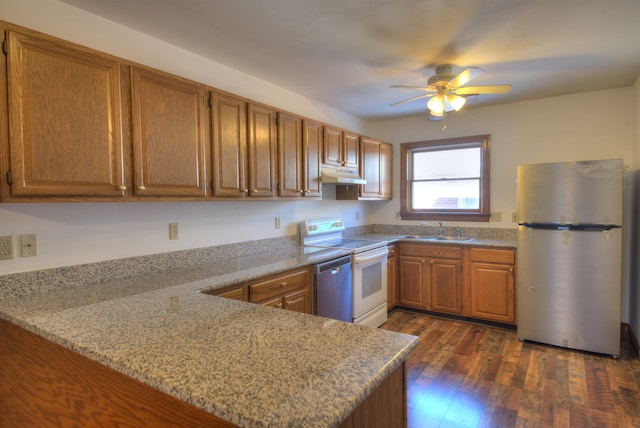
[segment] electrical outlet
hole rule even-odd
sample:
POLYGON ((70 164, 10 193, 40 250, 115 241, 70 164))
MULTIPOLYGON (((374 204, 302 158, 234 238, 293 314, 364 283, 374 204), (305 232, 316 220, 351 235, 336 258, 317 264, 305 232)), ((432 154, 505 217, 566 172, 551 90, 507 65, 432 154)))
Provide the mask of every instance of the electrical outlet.
POLYGON ((517 214, 516 212, 512 212, 512 217, 511 221, 513 222, 517 222, 517 214))
POLYGON ((490 221, 497 222, 503 221, 502 220, 502 212, 491 212, 491 214, 490 221))
POLYGON ((358 211, 356 211, 355 219, 358 220, 360 220, 360 212, 358 211))
POLYGON ((13 244, 13 236, 2 236, 0 239, 0 260, 10 259, 14 259, 13 244))
POLYGON ((280 229, 280 217, 276 216, 275 219, 275 229, 280 229))
POLYGON ((21 257, 29 257, 38 255, 38 251, 37 234, 24 234, 20 236, 21 257))
POLYGON ((169 239, 171 240, 175 240, 179 239, 179 232, 178 223, 170 223, 169 226, 169 239))

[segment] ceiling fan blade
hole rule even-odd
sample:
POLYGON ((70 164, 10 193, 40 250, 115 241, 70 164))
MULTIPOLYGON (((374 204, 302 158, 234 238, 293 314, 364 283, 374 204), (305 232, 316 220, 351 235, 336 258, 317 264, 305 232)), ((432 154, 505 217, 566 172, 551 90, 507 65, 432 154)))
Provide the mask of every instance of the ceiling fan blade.
POLYGON ((502 85, 480 86, 472 86, 460 87, 452 91, 453 92, 458 95, 465 95, 488 94, 501 94, 508 93, 512 89, 512 85, 502 85))
POLYGON ((483 69, 473 67, 469 67, 460 73, 448 82, 448 86, 453 88, 457 87, 462 86, 471 80, 483 73, 483 69))
POLYGON ((392 88, 411 89, 416 89, 431 92, 435 92, 435 91, 427 87, 419 86, 398 85, 397 85, 393 85, 389 86, 392 88))
POLYGON ((397 102, 390 104, 390 106, 393 106, 410 102, 425 98, 427 98, 433 96, 433 94, 425 94, 405 100, 397 102))

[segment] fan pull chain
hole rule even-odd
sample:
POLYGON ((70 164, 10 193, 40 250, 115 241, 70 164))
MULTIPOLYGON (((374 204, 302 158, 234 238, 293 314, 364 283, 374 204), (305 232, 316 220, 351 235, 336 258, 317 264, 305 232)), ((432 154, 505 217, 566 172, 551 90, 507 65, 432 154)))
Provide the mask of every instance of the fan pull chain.
POLYGON ((442 121, 443 125, 441 131, 444 132, 445 132, 446 128, 446 122, 447 114, 446 110, 444 111, 443 112, 443 117, 442 121))

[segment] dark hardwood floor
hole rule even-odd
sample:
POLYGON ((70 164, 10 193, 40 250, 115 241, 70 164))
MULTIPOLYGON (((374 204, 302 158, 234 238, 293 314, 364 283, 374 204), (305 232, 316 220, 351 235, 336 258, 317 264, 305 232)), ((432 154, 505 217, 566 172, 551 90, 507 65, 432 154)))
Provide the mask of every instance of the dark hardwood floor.
POLYGON ((451 427, 640 427, 640 363, 630 342, 623 340, 621 355, 617 360, 612 357, 519 341, 515 331, 508 330, 400 310, 394 310, 381 328, 420 336, 420 344, 407 359, 408 417, 408 428, 451 427))

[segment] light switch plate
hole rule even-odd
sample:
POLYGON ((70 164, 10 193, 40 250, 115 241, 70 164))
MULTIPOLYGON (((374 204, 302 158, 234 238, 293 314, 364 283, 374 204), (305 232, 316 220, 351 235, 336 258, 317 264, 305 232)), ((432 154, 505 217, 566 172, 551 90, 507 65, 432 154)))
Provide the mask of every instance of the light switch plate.
POLYGON ((30 257, 38 255, 38 251, 37 234, 25 234, 20 235, 21 257, 30 257))
POLYGON ((169 226, 169 239, 171 240, 175 240, 179 239, 179 232, 178 223, 170 223, 169 226))

